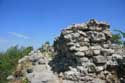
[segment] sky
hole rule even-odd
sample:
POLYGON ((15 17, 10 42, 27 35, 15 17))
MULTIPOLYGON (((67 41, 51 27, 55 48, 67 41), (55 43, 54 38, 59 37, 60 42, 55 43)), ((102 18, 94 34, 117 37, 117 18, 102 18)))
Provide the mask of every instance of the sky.
POLYGON ((99 21, 103 21, 108 22, 111 26, 111 31, 113 31, 115 29, 119 29, 123 31, 125 31, 125 0, 0 0, 0 51, 4 51, 11 46, 17 45, 22 46, 32 46, 35 48, 37 48, 41 46, 45 41, 50 41, 52 44, 54 40, 59 35, 62 29, 66 28, 66 26, 76 23, 82 23, 88 21, 88 20, 93 18, 98 20, 99 21))

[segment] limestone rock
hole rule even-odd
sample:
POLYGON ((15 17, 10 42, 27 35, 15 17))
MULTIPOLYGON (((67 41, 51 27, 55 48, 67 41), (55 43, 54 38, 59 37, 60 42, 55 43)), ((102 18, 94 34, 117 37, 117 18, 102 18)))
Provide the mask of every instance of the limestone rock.
POLYGON ((106 75, 102 72, 105 70, 109 71, 111 68, 118 67, 119 63, 119 62, 123 61, 125 62, 125 60, 123 60, 123 56, 113 53, 115 52, 113 48, 112 49, 111 39, 112 35, 109 28, 110 28, 109 24, 108 24, 104 22, 100 22, 93 19, 92 18, 89 22, 85 23, 78 24, 74 24, 68 27, 62 31, 60 36, 55 40, 54 45, 54 49, 57 54, 56 55, 51 62, 52 63, 51 66, 53 71, 59 73, 61 73, 60 72, 64 74, 64 78, 65 82, 78 83, 106 83, 105 76, 106 75), (118 62, 118 59, 119 60, 121 61, 118 62), (70 68, 71 66, 71 70, 70 68))
POLYGON ((105 56, 98 55, 100 56, 94 56, 93 59, 94 63, 99 64, 104 64, 108 61, 107 60, 105 56))
POLYGON ((85 53, 83 52, 76 52, 75 55, 78 56, 83 56, 81 57, 85 56, 85 53))
POLYGON ((11 75, 7 77, 7 80, 14 80, 16 78, 12 75, 11 75))

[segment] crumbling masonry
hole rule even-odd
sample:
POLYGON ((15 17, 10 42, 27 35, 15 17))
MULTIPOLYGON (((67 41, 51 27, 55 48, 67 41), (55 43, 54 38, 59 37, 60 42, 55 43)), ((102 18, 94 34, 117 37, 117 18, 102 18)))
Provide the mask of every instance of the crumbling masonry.
POLYGON ((64 83, 119 83, 118 79, 120 79, 120 78, 117 71, 118 71, 119 63, 118 61, 122 61, 122 60, 124 56, 117 54, 116 54, 112 48, 112 45, 110 40, 112 36, 112 35, 109 29, 110 29, 110 27, 107 23, 101 22, 99 22, 93 19, 92 18, 89 22, 81 24, 74 24, 70 26, 62 31, 59 37, 58 36, 54 42, 54 49, 56 53, 56 55, 52 61, 50 63, 51 67, 52 65, 52 70, 62 76, 64 83))

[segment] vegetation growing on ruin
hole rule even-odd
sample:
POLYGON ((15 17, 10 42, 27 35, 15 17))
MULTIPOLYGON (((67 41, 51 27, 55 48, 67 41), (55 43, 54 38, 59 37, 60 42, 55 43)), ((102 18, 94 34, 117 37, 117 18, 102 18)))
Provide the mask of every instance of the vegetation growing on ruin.
POLYGON ((51 58, 52 58, 54 53, 53 46, 52 47, 49 41, 47 41, 42 45, 41 49, 40 47, 39 49, 43 55, 48 57, 51 58))
POLYGON ((33 47, 29 46, 30 47, 20 47, 20 48, 17 46, 12 46, 14 47, 10 47, 9 50, 8 48, 6 52, 2 53, 0 53, 0 83, 7 83, 7 80, 6 79, 8 75, 12 74, 12 73, 15 69, 18 63, 17 63, 19 59, 26 55, 32 50, 33 50, 33 47))
POLYGON ((120 45, 125 46, 125 32, 124 32, 120 30, 113 30, 117 33, 112 34, 112 36, 111 40, 113 44, 116 44, 120 45))

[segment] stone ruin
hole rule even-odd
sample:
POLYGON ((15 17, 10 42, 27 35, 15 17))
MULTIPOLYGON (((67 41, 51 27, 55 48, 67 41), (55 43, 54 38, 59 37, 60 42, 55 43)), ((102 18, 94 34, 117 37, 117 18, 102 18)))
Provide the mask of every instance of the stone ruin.
POLYGON ((110 31, 110 25, 104 22, 99 22, 93 19, 92 18, 89 22, 80 24, 74 24, 70 26, 62 31, 59 37, 58 36, 54 42, 54 49, 56 53, 55 57, 54 58, 50 63, 51 67, 54 72, 59 74, 59 77, 62 77, 63 81, 63 83, 120 83, 119 80, 124 78, 120 78, 121 73, 118 73, 119 69, 120 69, 119 62, 120 61, 125 57, 114 52, 114 49, 112 49, 112 45, 111 40, 112 35, 110 31))
POLYGON ((74 24, 68 27, 62 31, 59 37, 58 36, 54 42, 54 43, 53 47, 46 44, 41 48, 38 50, 30 52, 29 55, 26 56, 22 58, 18 61, 18 64, 14 74, 7 77, 8 80, 13 81, 10 83, 23 83, 26 79, 28 83, 125 83, 124 78, 125 80, 125 53, 125 49, 121 50, 121 48, 113 47, 111 41, 110 42, 112 35, 110 31, 110 27, 107 23, 101 22, 99 22, 93 19, 92 18, 89 22, 80 24, 74 24), (54 58, 50 59, 49 58, 50 54, 54 58), (23 80, 25 80, 23 82, 19 82, 23 80), (123 51, 124 51, 124 52, 120 52, 123 51))

